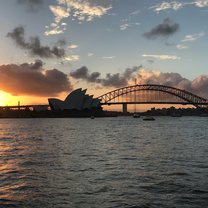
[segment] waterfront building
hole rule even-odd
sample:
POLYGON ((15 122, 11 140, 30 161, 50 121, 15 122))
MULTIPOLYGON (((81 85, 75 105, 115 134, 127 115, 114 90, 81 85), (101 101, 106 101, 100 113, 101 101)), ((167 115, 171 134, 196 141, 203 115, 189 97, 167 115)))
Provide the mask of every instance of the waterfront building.
POLYGON ((72 110, 88 110, 100 108, 100 100, 96 98, 93 98, 93 95, 90 95, 86 94, 87 89, 83 90, 80 88, 73 91, 66 97, 64 101, 61 100, 56 98, 49 98, 48 100, 51 110, 57 111, 72 110))

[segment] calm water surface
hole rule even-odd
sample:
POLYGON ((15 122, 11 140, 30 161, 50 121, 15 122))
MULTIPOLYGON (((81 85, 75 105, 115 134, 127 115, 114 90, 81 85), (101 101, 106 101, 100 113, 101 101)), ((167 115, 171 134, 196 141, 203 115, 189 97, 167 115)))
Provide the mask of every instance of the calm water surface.
POLYGON ((118 118, 74 119, 70 118, 62 119, 0 119, 0 207, 53 208, 132 208, 140 207, 149 208, 165 207, 204 208, 208 207, 208 118, 198 117, 184 117, 180 118, 162 117, 157 117, 155 121, 144 121, 140 118, 136 119, 129 117, 116 117, 118 118))

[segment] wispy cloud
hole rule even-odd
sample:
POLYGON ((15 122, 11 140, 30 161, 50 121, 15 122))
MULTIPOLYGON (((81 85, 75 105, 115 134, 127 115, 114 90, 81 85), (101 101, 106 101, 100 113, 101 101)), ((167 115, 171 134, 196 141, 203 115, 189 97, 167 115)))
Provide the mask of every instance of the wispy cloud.
POLYGON ((90 57, 94 56, 94 53, 88 53, 87 56, 90 57))
POLYGON ((49 7, 52 13, 54 14, 55 18, 55 22, 58 23, 64 18, 65 18, 69 17, 70 13, 69 15, 69 9, 61 6, 56 6, 50 5, 49 7))
POLYGON ((208 0, 195 0, 197 1, 193 2, 197 7, 208 7, 208 0))
POLYGON ((126 23, 121 25, 120 26, 120 30, 126 30, 129 26, 130 28, 130 24, 126 23))
POLYGON ((55 18, 54 22, 50 25, 49 29, 45 32, 45 35, 49 35, 58 34, 64 33, 64 30, 66 30, 66 23, 64 26, 61 22, 63 19, 71 17, 74 19, 76 19, 80 22, 87 21, 91 21, 95 18, 97 17, 101 17, 106 14, 112 8, 110 4, 106 6, 102 6, 101 4, 96 3, 96 4, 89 0, 57 0, 58 5, 50 5, 49 7, 55 18))
POLYGON ((116 57, 114 56, 104 56, 103 59, 114 59, 116 57))
POLYGON ((189 48, 188 47, 188 43, 194 42, 201 38, 205 36, 205 33, 203 32, 199 33, 186 35, 181 41, 180 39, 180 43, 175 45, 177 49, 181 50, 189 48))
POLYGON ((109 4, 109 7, 104 7, 100 5, 94 5, 89 2, 90 1, 84 0, 79 1, 75 0, 71 0, 70 2, 70 6, 76 11, 73 13, 73 17, 77 17, 77 19, 82 21, 83 20, 91 21, 96 17, 100 17, 107 13, 108 10, 112 8, 111 7, 109 4))
POLYGON ((80 60, 80 56, 78 55, 67 55, 69 56, 65 56, 64 59, 67 61, 79 61, 80 60))
POLYGON ((184 39, 180 41, 183 42, 192 42, 197 40, 205 35, 205 33, 204 32, 200 32, 202 33, 192 34, 186 35, 184 39))
POLYGON ((139 10, 137 10, 132 12, 131 11, 130 16, 134 16, 138 15, 141 11, 139 10))
POLYGON ((182 50, 183 49, 187 49, 189 47, 184 44, 178 44, 177 43, 176 48, 182 50))
POLYGON ((180 2, 176 1, 171 1, 173 2, 164 2, 157 4, 154 6, 150 7, 150 9, 152 9, 156 12, 158 13, 162 11, 171 9, 176 11, 177 10, 181 9, 182 7, 183 9, 184 4, 180 2))
POLYGON ((152 58, 160 60, 180 60, 181 58, 175 55, 162 55, 148 54, 143 54, 142 57, 152 58))
POLYGON ((134 26, 138 26, 141 24, 139 23, 125 23, 121 25, 120 26, 120 30, 123 30, 121 31, 128 29, 130 27, 136 25, 134 26))
POLYGON ((208 0, 197 0, 193 1, 186 2, 180 1, 176 1, 166 2, 168 1, 160 3, 159 3, 149 8, 158 13, 162 11, 171 10, 172 10, 176 11, 185 7, 186 6, 190 5, 201 8, 208 7, 208 0))
MULTIPOLYGON (((53 29, 51 29, 44 32, 44 33, 46 36, 53 35, 63 34, 66 29, 64 26, 64 28, 60 28, 60 26, 54 26, 56 27, 52 26, 53 29)), ((51 27, 46 26, 48 30, 49 29, 51 27)))
POLYGON ((72 44, 68 46, 68 48, 73 49, 75 49, 79 47, 79 46, 75 44, 72 44))
POLYGON ((140 10, 136 10, 130 13, 129 14, 127 17, 121 20, 120 30, 124 31, 125 30, 128 28, 132 27, 133 26, 138 26, 141 24, 138 22, 133 21, 134 17, 138 15, 140 12, 140 10))

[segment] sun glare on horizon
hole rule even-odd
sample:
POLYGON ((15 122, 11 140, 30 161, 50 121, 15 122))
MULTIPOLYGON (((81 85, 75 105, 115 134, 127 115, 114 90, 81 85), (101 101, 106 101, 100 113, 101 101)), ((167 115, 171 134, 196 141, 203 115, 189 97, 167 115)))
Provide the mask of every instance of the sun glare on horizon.
POLYGON ((15 102, 11 94, 5 92, 0 90, 0 106, 7 106, 13 104, 15 102))

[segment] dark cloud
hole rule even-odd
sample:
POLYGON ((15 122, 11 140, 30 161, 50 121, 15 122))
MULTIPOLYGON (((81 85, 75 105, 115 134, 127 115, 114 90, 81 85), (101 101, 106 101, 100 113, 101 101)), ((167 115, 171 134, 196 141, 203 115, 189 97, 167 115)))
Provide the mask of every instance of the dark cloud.
POLYGON ((101 74, 98 72, 96 72, 90 73, 87 67, 84 66, 72 72, 69 75, 75 79, 80 79, 86 81, 90 83, 95 83, 103 85, 101 86, 112 87, 120 87, 128 85, 128 81, 131 79, 132 79, 134 73, 136 73, 141 67, 140 65, 139 67, 127 68, 123 73, 109 74, 111 73, 106 74, 106 77, 104 78, 100 78, 101 74))
POLYGON ((113 74, 108 73, 105 78, 101 80, 102 85, 105 86, 114 87, 118 87, 127 86, 129 81, 130 80, 132 79, 134 74, 142 67, 140 65, 139 67, 127 68, 123 73, 119 73, 113 74))
POLYGON ((65 55, 65 50, 62 48, 57 46, 53 46, 52 48, 48 46, 42 46, 38 37, 30 37, 28 42, 25 38, 25 31, 23 26, 19 26, 12 30, 14 31, 8 33, 7 36, 8 37, 15 41, 17 45, 18 46, 29 51, 30 54, 33 55, 38 56, 42 58, 63 58, 65 55))
POLYGON ((175 33, 179 30, 179 24, 177 23, 175 23, 168 18, 167 18, 165 19, 164 19, 162 23, 151 29, 149 32, 145 33, 144 32, 144 36, 148 39, 155 39, 160 37, 164 37, 166 38, 175 33))
POLYGON ((31 69, 37 69, 37 70, 41 69, 41 67, 45 64, 40 60, 36 60, 34 64, 33 63, 31 69))
POLYGON ((100 73, 98 72, 94 72, 90 74, 88 68, 85 66, 84 66, 80 68, 75 71, 72 71, 70 74, 70 76, 74 78, 75 79, 79 79, 89 82, 94 83, 99 82, 100 73))
POLYGON ((13 64, 5 65, 0 65, 0 89, 4 91, 8 92, 14 95, 23 95, 44 96, 56 96, 62 92, 67 92, 73 89, 67 75, 60 71, 56 69, 46 70, 42 68, 43 64, 39 59, 33 63, 24 63, 20 65, 13 64))
POLYGON ((40 9, 44 2, 44 0, 17 0, 17 3, 20 4, 24 5, 26 6, 28 11, 32 11, 33 12, 38 10, 39 9, 40 9))
POLYGON ((44 64, 41 60, 37 60, 33 63, 29 63, 31 64, 25 63, 21 64, 20 66, 23 68, 27 69, 38 70, 42 69, 42 67, 44 64))
POLYGON ((178 73, 174 73, 172 72, 166 73, 155 71, 150 71, 142 69, 142 66, 139 66, 131 68, 127 68, 123 73, 119 73, 111 74, 110 73, 106 74, 105 78, 101 78, 101 73, 97 72, 90 73, 87 67, 84 66, 70 73, 70 77, 72 77, 75 79, 79 79, 87 82, 101 85, 107 87, 113 87, 117 88, 125 86, 134 84, 133 78, 137 78, 137 84, 156 84, 170 86, 186 90, 193 93, 206 98, 208 97, 208 75, 201 75, 194 79, 195 80, 190 80, 185 78, 178 73))
POLYGON ((139 71, 138 76, 138 82, 141 84, 157 84, 175 87, 181 89, 183 89, 203 97, 208 97, 208 76, 206 75, 201 75, 196 78, 193 80, 189 80, 183 77, 178 73, 174 73, 172 72, 168 73, 156 72, 151 71, 147 71, 141 70, 143 71, 139 71))

